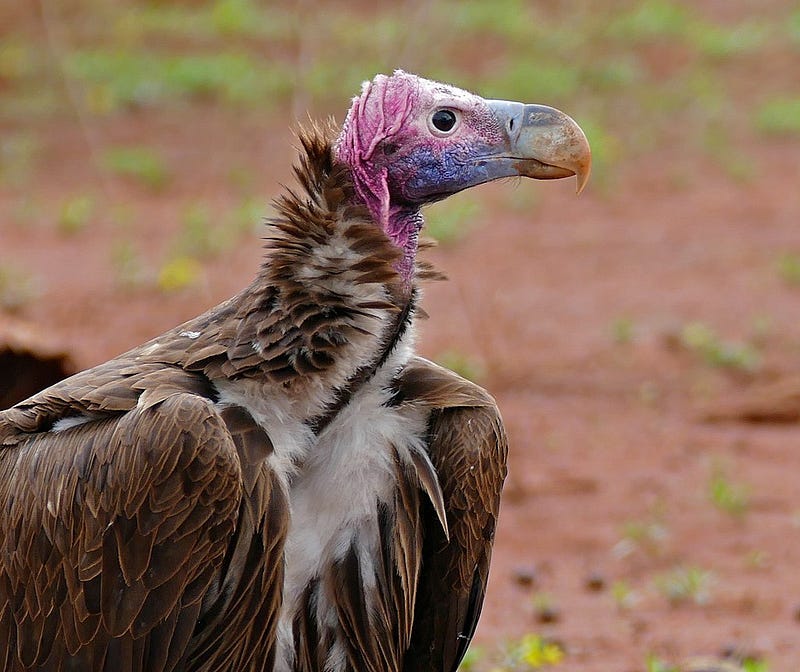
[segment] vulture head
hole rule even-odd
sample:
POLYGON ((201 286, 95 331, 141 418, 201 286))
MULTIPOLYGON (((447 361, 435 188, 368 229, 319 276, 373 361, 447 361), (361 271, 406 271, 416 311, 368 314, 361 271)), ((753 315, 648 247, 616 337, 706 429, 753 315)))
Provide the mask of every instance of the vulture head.
POLYGON ((354 98, 336 145, 336 158, 350 167, 358 196, 394 243, 404 251, 400 271, 407 279, 412 271, 418 232, 423 223, 420 207, 470 187, 501 178, 520 176, 542 179, 555 179, 576 175, 578 193, 583 189, 590 173, 591 153, 584 133, 569 116, 551 107, 498 100, 487 100, 458 88, 424 79, 398 70, 392 76, 380 75, 363 84, 361 94, 354 98))

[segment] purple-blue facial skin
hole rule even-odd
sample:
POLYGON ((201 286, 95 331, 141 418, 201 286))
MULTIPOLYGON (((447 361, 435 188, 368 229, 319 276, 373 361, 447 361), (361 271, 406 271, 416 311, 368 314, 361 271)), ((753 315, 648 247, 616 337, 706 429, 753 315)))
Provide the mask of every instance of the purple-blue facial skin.
POLYGON ((588 178, 589 149, 582 132, 572 120, 558 110, 514 102, 483 99, 459 89, 397 71, 390 76, 379 75, 362 86, 361 94, 354 99, 334 148, 337 159, 350 168, 356 199, 368 209, 373 220, 403 254, 396 267, 404 281, 410 285, 413 278, 418 232, 423 222, 419 207, 470 187, 501 178, 513 176, 552 179, 579 173, 588 178), (577 170, 557 167, 563 156, 567 166, 575 165, 577 170))
POLYGON ((388 167, 388 177, 392 193, 399 194, 411 205, 437 201, 465 189, 497 179, 520 175, 514 165, 519 160, 498 156, 499 150, 488 145, 454 144, 445 147, 417 146, 406 155, 391 162, 388 167))

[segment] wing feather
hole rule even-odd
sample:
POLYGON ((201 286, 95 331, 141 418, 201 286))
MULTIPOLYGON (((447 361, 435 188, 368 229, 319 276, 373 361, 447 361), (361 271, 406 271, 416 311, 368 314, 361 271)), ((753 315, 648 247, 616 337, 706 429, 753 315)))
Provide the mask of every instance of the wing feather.
POLYGON ((411 642, 404 660, 404 671, 427 670, 439 672, 456 672, 474 634, 484 598, 502 487, 506 472, 507 443, 502 421, 494 401, 485 391, 455 374, 417 357, 405 370, 400 381, 400 397, 406 402, 427 404, 432 408, 428 437, 428 451, 440 484, 449 531, 449 539, 434 505, 425 503, 422 510, 423 548, 411 642))
POLYGON ((287 533, 289 504, 285 492, 265 460, 274 448, 269 438, 243 407, 227 407, 220 414, 231 436, 242 466, 244 495, 236 526, 216 580, 203 599, 203 615, 197 627, 196 641, 188 661, 190 669, 209 672, 221 670, 272 670, 275 654, 275 638, 283 585, 283 545, 287 533))
MULTIPOLYGON (((0 450, 0 494, 7 507, 0 524, 0 632, 5 638, 0 649, 16 651, 16 661, 6 665, 8 671, 33 666, 56 670, 69 666, 90 670, 109 666, 123 671, 136 669, 167 670, 179 662, 193 632, 202 597, 223 557, 241 497, 241 475, 238 454, 223 421, 207 399, 188 393, 176 393, 145 409, 135 408, 105 420, 82 424, 63 431, 16 436, 15 443, 0 450)), ((124 385, 107 381, 103 393, 118 399, 127 398, 124 385)), ((28 410, 29 419, 38 410, 33 404, 28 410)))

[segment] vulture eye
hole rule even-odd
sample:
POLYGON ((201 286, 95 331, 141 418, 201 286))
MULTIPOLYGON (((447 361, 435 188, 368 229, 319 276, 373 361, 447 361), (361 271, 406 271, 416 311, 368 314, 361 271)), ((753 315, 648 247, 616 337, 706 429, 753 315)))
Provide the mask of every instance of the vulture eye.
POLYGON ((447 135, 453 132, 457 125, 458 118, 455 112, 449 109, 439 109, 430 117, 430 124, 433 130, 438 134, 442 134, 447 135))

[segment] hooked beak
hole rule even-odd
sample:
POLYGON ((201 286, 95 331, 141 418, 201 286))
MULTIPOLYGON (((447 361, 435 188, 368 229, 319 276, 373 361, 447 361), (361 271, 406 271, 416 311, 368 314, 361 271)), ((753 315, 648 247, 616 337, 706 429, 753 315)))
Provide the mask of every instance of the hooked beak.
POLYGON ((577 194, 581 192, 588 181, 591 169, 591 150, 585 135, 576 122, 566 114, 551 107, 498 100, 488 100, 488 104, 507 134, 506 147, 499 147, 497 152, 483 158, 487 160, 486 168, 497 177, 517 175, 539 179, 557 179, 574 175, 577 177, 577 194))

